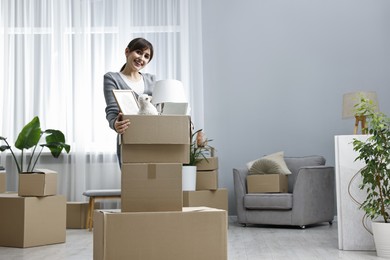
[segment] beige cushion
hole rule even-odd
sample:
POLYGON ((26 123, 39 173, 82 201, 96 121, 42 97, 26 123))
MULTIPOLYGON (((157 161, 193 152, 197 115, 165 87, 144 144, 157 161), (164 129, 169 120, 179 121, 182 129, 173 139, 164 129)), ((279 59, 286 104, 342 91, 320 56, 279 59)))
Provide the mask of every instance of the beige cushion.
POLYGON ((249 174, 281 174, 286 175, 291 174, 291 172, 288 168, 284 160, 284 152, 278 152, 273 154, 265 156, 256 160, 247 163, 247 166, 249 170, 249 174))

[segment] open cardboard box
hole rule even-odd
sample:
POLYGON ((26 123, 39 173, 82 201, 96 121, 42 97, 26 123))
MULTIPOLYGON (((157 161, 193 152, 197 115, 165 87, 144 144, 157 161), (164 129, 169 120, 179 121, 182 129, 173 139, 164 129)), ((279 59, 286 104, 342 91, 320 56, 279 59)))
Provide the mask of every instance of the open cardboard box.
POLYGON ((19 173, 19 181, 18 196, 48 196, 57 194, 57 172, 51 170, 45 169, 37 169, 33 172, 19 173))
POLYGON ((130 119, 130 126, 121 137, 120 141, 121 145, 122 163, 188 163, 190 150, 190 117, 186 115, 137 115, 138 104, 132 91, 114 91, 114 95, 116 99, 118 106, 123 114, 123 119, 130 119))
POLYGON ((178 115, 124 115, 123 118, 130 120, 130 126, 121 137, 122 163, 188 163, 190 150, 190 117, 178 115))

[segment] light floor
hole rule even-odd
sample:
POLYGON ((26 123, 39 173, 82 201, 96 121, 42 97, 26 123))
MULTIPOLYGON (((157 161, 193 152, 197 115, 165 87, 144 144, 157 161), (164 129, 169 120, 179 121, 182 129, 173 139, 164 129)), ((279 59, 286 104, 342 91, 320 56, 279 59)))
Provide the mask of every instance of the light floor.
MULTIPOLYGON (((234 217, 229 217, 228 242, 228 260, 235 260, 282 259, 284 260, 299 259, 311 260, 316 259, 342 259, 359 260, 374 259, 378 260, 383 258, 376 257, 375 251, 346 251, 338 250, 337 227, 337 222, 332 225, 324 224, 308 227, 304 230, 292 227, 253 226, 243 227, 236 223, 234 217)), ((85 230, 67 230, 67 239, 66 243, 24 249, 0 247, 0 260, 6 260, 91 260, 93 257, 92 233, 85 230)))

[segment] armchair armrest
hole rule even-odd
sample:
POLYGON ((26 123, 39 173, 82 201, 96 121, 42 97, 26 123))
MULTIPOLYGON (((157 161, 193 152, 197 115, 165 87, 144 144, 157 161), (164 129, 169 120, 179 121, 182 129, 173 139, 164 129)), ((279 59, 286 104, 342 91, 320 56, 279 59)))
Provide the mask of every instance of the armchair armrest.
POLYGON ((233 172, 234 190, 236 203, 237 213, 238 222, 241 223, 246 223, 245 209, 244 206, 244 197, 247 192, 246 179, 247 174, 248 176, 248 169, 235 169, 234 167, 233 172))
POLYGON ((328 221, 332 221, 334 216, 335 184, 334 167, 330 166, 311 166, 307 167, 303 167, 299 170, 293 192, 293 204, 292 221, 294 225, 304 225, 304 223, 316 223, 328 221))

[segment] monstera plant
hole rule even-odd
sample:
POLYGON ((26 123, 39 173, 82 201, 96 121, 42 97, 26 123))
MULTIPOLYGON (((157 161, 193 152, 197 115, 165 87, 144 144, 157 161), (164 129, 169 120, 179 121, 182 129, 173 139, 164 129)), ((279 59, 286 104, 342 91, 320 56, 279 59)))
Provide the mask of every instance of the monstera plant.
POLYGON ((44 148, 47 147, 50 151, 53 157, 58 158, 64 149, 68 154, 70 151, 70 145, 65 143, 65 136, 61 131, 57 130, 50 129, 46 130, 42 130, 40 126, 40 121, 38 117, 34 117, 31 122, 24 126, 22 130, 19 134, 15 143, 15 148, 21 150, 21 154, 19 160, 12 149, 7 140, 7 138, 0 136, 0 140, 6 144, 0 146, 0 151, 2 152, 8 150, 10 150, 17 167, 18 173, 27 172, 33 172, 36 164, 44 148), (29 160, 24 161, 25 155, 25 151, 32 148, 29 160), (44 136, 46 143, 39 143, 43 135, 44 136))

